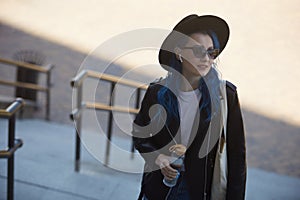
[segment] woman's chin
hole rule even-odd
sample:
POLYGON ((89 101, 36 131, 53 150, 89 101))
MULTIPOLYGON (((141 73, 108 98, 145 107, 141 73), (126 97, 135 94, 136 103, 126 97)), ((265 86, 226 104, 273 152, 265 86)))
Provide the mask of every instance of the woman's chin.
POLYGON ((202 77, 207 75, 208 71, 209 73, 209 68, 205 68, 207 69, 199 69, 197 70, 197 74, 202 77))

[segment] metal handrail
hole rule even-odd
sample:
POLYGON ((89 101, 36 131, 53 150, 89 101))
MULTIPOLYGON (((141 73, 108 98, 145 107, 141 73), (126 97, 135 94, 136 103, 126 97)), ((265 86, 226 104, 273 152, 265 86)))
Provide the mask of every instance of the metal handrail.
POLYGON ((139 88, 146 90, 147 88, 147 86, 143 83, 135 81, 134 81, 127 79, 121 79, 120 77, 112 75, 100 73, 98 72, 88 70, 87 73, 89 77, 95 78, 108 81, 111 82, 120 84, 125 85, 130 87, 139 88))
POLYGON ((0 84, 5 85, 17 87, 29 89, 40 91, 47 91, 48 89, 49 88, 39 86, 38 84, 35 84, 23 82, 19 82, 17 81, 13 82, 4 80, 0 80, 0 84))
POLYGON ((46 120, 50 120, 50 98, 51 78, 51 72, 55 65, 51 64, 47 65, 42 67, 42 66, 32 64, 24 62, 11 60, 4 58, 0 58, 0 63, 13 66, 29 69, 46 74, 46 85, 45 87, 38 85, 40 84, 35 84, 23 82, 14 81, 0 80, 0 84, 10 86, 24 88, 44 92, 46 93, 46 102, 45 106, 46 108, 45 118, 46 120))
POLYGON ((87 108, 99 110, 111 111, 123 113, 137 114, 139 110, 138 109, 130 108, 122 106, 111 106, 101 103, 95 103, 89 102, 85 102, 85 108, 87 108))
POLYGON ((146 86, 145 84, 140 82, 134 81, 127 79, 121 79, 120 77, 112 75, 101 73, 95 71, 89 70, 82 70, 80 73, 71 80, 71 87, 76 87, 80 86, 83 82, 83 80, 87 78, 87 77, 99 79, 104 80, 110 82, 116 83, 136 88, 140 88, 144 90, 148 89, 147 88, 147 84, 146 86))
POLYGON ((0 117, 5 118, 3 117, 8 118, 12 116, 16 114, 15 113, 19 111, 24 105, 25 104, 23 99, 22 98, 18 98, 13 102, 5 109, 0 109, 0 117))
POLYGON ((5 150, 0 150, 0 159, 3 158, 10 158, 15 152, 15 151, 23 145, 23 141, 20 139, 15 139, 15 142, 14 146, 5 150))
POLYGON ((74 77, 71 81, 71 87, 78 87, 82 85, 84 79, 88 76, 88 71, 86 70, 81 71, 76 77, 74 77))
MULTIPOLYGON (((72 111, 70 115, 71 120, 74 120, 76 127, 76 144, 75 151, 76 149, 75 158, 75 171, 79 171, 80 167, 80 143, 82 116, 82 109, 93 109, 105 111, 109 111, 108 122, 107 140, 106 147, 105 158, 104 165, 108 165, 108 160, 110 152, 110 142, 112 134, 112 112, 123 112, 133 114, 137 114, 139 110, 139 106, 141 93, 141 90, 146 90, 148 86, 143 83, 126 79, 121 79, 121 77, 110 75, 89 70, 83 70, 75 76, 71 81, 71 87, 77 90, 76 94, 77 96, 76 107, 72 111), (107 81, 111 83, 109 104, 104 104, 100 102, 88 102, 82 101, 82 88, 83 82, 88 78, 99 79, 103 81, 107 81), (127 107, 114 105, 113 93, 115 86, 117 83, 128 87, 132 87, 137 89, 136 97, 135 108, 131 108, 127 107)), ((132 154, 134 151, 133 142, 131 148, 132 154)))
POLYGON ((48 73, 50 71, 54 68, 54 65, 52 64, 47 65, 42 67, 41 66, 28 63, 19 61, 9 60, 11 59, 0 58, 0 62, 6 64, 14 66, 16 66, 24 68, 29 69, 40 72, 44 73, 48 73))
POLYGON ((15 151, 23 145, 23 141, 20 139, 16 139, 15 136, 15 131, 16 113, 21 110, 24 105, 25 104, 23 99, 22 98, 18 98, 13 102, 5 109, 0 109, 0 118, 7 118, 9 123, 8 124, 8 148, 5 150, 0 150, 0 156, 1 160, 3 158, 8 159, 7 172, 7 199, 9 200, 13 200, 14 196, 14 155, 15 151))

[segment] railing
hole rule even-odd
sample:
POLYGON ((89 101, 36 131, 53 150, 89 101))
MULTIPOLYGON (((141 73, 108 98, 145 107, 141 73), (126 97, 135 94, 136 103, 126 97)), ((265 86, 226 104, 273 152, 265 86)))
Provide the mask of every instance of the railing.
POLYGON ((38 65, 31 64, 23 62, 15 61, 7 59, 1 58, 0 59, 0 63, 2 63, 8 65, 29 69, 42 73, 46 74, 47 78, 46 79, 46 86, 42 86, 38 84, 14 81, 0 80, 0 84, 10 86, 28 89, 30 89, 46 93, 46 105, 45 103, 46 110, 45 119, 49 120, 50 118, 50 97, 51 77, 51 72, 54 67, 54 65, 50 64, 44 67, 42 67, 38 65))
MULTIPOLYGON (((143 83, 138 82, 126 79, 120 79, 120 77, 115 76, 96 72, 88 70, 83 70, 75 77, 71 81, 71 87, 77 90, 76 93, 76 107, 72 111, 70 115, 71 120, 74 120, 76 127, 76 140, 75 165, 75 171, 80 171, 80 140, 81 134, 82 118, 81 114, 83 109, 93 109, 105 111, 109 111, 108 122, 107 137, 108 139, 106 143, 105 158, 104 165, 107 165, 109 157, 110 151, 110 142, 112 134, 113 116, 112 112, 120 112, 133 114, 137 114, 140 102, 141 90, 146 90, 147 86, 143 83), (82 86, 85 79, 92 78, 110 82, 111 84, 109 98, 109 104, 98 103, 90 102, 86 102, 82 101, 82 86), (130 87, 137 88, 136 92, 135 107, 131 108, 120 106, 114 105, 114 99, 113 92, 115 88, 116 83, 130 87)), ((134 153, 134 147, 132 142, 131 148, 131 152, 134 153)))
POLYGON ((4 159, 2 158, 8 159, 7 168, 7 199, 9 200, 13 200, 14 196, 14 155, 15 151, 23 145, 23 141, 20 139, 16 139, 15 136, 15 124, 16 118, 15 114, 23 107, 24 103, 23 99, 19 98, 17 98, 14 102, 9 105, 6 109, 0 109, 0 118, 4 118, 8 119, 9 123, 8 124, 8 149, 4 150, 0 150, 0 159, 4 159))

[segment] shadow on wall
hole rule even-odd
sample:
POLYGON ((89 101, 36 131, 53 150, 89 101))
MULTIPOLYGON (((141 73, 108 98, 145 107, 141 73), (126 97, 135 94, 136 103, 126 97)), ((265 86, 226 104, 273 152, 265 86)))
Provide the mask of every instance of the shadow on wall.
POLYGON ((247 145, 247 160, 250 167, 254 167, 263 169, 281 174, 293 176, 300 177, 300 154, 298 149, 300 142, 300 126, 295 126, 279 120, 275 120, 258 114, 251 110, 247 110, 247 108, 243 108, 243 113, 245 124, 246 135, 247 145))

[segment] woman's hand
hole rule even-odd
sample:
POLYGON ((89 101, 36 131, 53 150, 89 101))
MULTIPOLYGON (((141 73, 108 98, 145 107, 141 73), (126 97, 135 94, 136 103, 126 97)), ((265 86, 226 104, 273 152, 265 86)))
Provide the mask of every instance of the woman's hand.
POLYGON ((170 166, 171 157, 169 156, 163 155, 165 154, 160 154, 155 161, 156 164, 160 167, 161 171, 162 174, 168 179, 172 180, 172 179, 176 178, 178 171, 170 166))

